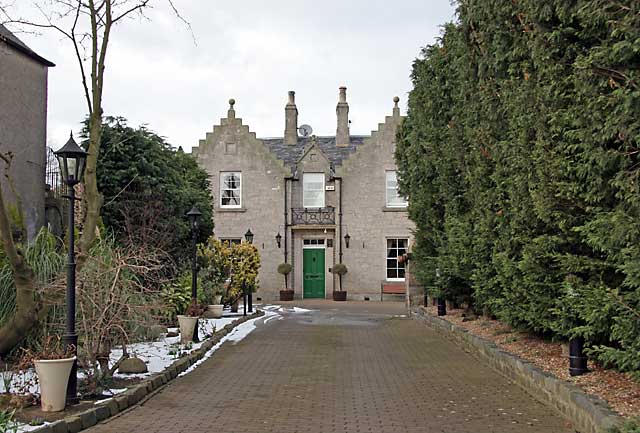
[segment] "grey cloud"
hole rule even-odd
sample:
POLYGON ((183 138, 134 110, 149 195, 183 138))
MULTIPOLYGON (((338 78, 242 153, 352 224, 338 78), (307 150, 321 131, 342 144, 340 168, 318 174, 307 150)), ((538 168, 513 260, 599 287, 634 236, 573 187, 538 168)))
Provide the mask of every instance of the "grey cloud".
MULTIPOLYGON (((176 4, 186 19, 191 22, 197 45, 185 26, 179 23, 165 4, 159 0, 155 8, 146 14, 150 20, 134 18, 116 28, 109 53, 104 105, 106 114, 125 116, 133 126, 144 123, 176 145, 188 149, 199 141, 226 112, 228 98, 235 97, 237 113, 260 136, 281 136, 284 128, 284 108, 287 90, 296 90, 301 122, 311 124, 318 135, 335 134, 335 108, 338 86, 347 85, 353 134, 368 133, 391 112, 393 95, 401 96, 403 106, 411 86, 409 76, 412 62, 422 47, 435 41, 443 24, 454 19, 454 7, 446 0, 406 0, 393 2, 378 0, 294 0, 268 1, 252 0, 234 1, 178 0, 176 4)), ((52 32, 41 36, 21 35, 22 39, 39 53, 58 64, 50 71, 49 98, 49 141, 54 147, 63 144, 70 128, 77 130, 86 110, 79 80, 78 69, 69 45, 52 32)))

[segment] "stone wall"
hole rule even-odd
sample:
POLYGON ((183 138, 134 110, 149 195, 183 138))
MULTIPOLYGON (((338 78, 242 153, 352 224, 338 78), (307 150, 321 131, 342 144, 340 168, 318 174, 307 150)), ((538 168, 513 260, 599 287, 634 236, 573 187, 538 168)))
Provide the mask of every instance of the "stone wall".
MULTIPOLYGON (((22 200, 28 238, 33 238, 44 224, 45 218, 45 159, 47 108, 47 68, 39 62, 12 48, 0 40, 0 149, 3 153, 12 152, 14 156, 10 173, 22 200)), ((0 185, 10 204, 15 202, 15 197, 11 193, 3 176, 0 176, 0 185)), ((1 169, 4 175, 4 164, 0 164, 1 169)))
POLYGON ((403 120, 397 109, 393 115, 386 118, 372 134, 344 164, 337 172, 337 176, 342 176, 344 185, 343 198, 343 229, 342 238, 347 232, 350 237, 350 246, 344 249, 343 261, 350 270, 343 278, 343 286, 348 292, 349 299, 360 299, 373 296, 375 300, 380 298, 381 285, 386 279, 386 251, 388 238, 408 238, 411 246, 413 225, 408 217, 406 209, 386 208, 386 170, 396 170, 394 155, 397 128, 403 120))
MULTIPOLYGON (((394 157, 396 131, 402 120, 396 97, 393 112, 369 137, 352 137, 355 145, 344 150, 341 156, 330 155, 337 147, 325 148, 333 138, 325 137, 308 137, 286 145, 290 147, 273 152, 267 143, 277 139, 259 139, 236 116, 233 99, 226 118, 220 121, 193 152, 198 162, 209 174, 215 202, 215 235, 219 238, 242 238, 248 228, 255 234, 254 242, 261 254, 262 266, 259 276, 260 288, 257 296, 265 300, 277 299, 284 284, 282 276, 276 273, 277 265, 285 260, 284 252, 287 248, 287 261, 294 266, 289 279, 289 287, 294 289, 296 298, 303 297, 303 252, 305 239, 325 239, 325 297, 331 298, 333 290, 339 287, 338 278, 328 270, 341 261, 340 254, 342 244, 343 262, 349 270, 343 278, 343 289, 347 291, 349 299, 380 299, 381 284, 386 280, 387 238, 408 238, 411 247, 413 225, 408 218, 406 209, 386 208, 386 171, 396 169, 394 157), (335 208, 335 223, 319 224, 298 224, 293 221, 291 208, 303 209, 303 182, 305 173, 323 173, 325 178, 325 208, 335 208), (220 171, 237 171, 242 173, 242 206, 238 209, 224 209, 220 207, 220 171), (287 165, 276 156, 277 152, 286 154, 288 150, 296 150, 288 153, 287 165), (282 237, 281 248, 277 247, 275 237, 278 232, 282 237), (351 237, 349 249, 343 237, 348 233, 351 237), (285 228, 285 211, 292 226, 285 228), (343 214, 343 231, 340 227, 340 213, 343 214), (285 207, 285 183, 287 187, 286 212, 285 207), (336 160, 333 164, 327 154, 336 160)), ((291 91, 285 112, 292 117, 297 111, 291 91)), ((408 284, 414 297, 421 296, 422 290, 409 278, 408 284)))
POLYGON ((283 208, 284 204, 284 178, 287 174, 282 163, 275 158, 249 128, 242 123, 242 119, 235 117, 235 111, 232 103, 227 117, 221 120, 193 151, 200 166, 208 172, 214 199, 215 225, 214 234, 219 238, 233 238, 244 239, 245 232, 250 229, 254 235, 253 244, 257 247, 261 257, 261 268, 259 274, 259 290, 256 296, 265 299, 275 299, 278 291, 284 284, 282 276, 276 272, 278 264, 284 261, 282 248, 278 248, 275 239, 278 229, 283 230, 284 222, 283 208), (242 207, 238 209, 224 209, 220 207, 220 171, 236 171, 241 172, 242 207))

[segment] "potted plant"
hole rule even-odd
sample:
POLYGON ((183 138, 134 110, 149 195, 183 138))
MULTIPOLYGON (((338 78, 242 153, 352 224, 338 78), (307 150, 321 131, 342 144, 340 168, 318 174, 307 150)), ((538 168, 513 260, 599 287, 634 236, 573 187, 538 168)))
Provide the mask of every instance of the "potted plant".
POLYGON ((177 315, 178 319, 180 331, 181 343, 185 344, 193 341, 194 332, 198 318, 203 314, 205 308, 193 300, 185 312, 185 315, 177 315))
POLYGON ((292 265, 288 263, 280 263, 277 268, 277 272, 283 275, 285 283, 285 289, 280 291, 280 301, 292 301, 294 297, 294 290, 288 290, 288 275, 292 270, 292 265))
POLYGON ((342 263, 334 265, 331 271, 339 276, 339 291, 333 291, 333 301, 346 301, 347 292, 342 290, 342 279, 343 275, 347 273, 348 270, 346 265, 342 263))
POLYGON ((71 370, 76 358, 73 354, 74 350, 63 346, 59 337, 47 336, 40 351, 29 355, 32 357, 40 386, 40 390, 41 408, 43 412, 55 412, 64 410, 66 401, 66 392, 71 370))
POLYGON ((214 319, 221 318, 223 314, 223 310, 224 306, 221 301, 222 299, 222 293, 219 288, 214 291, 215 294, 210 298, 212 303, 207 305, 207 308, 204 314, 206 318, 214 319))

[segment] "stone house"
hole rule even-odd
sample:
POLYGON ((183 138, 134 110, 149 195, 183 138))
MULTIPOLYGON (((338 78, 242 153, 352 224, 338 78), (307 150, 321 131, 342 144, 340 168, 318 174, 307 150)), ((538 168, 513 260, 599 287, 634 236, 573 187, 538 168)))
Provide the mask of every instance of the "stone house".
MULTIPOLYGON (((45 223, 45 183, 48 68, 55 65, 37 54, 3 26, 0 24, 0 152, 13 154, 10 173, 22 203, 28 237, 33 238, 45 223)), ((0 184, 9 203, 16 203, 16 198, 4 177, 5 164, 0 161, 0 169, 2 173, 0 184)))
POLYGON ((284 286, 283 278, 276 270, 279 263, 291 263, 294 269, 288 277, 288 287, 294 289, 296 298, 331 298, 334 290, 339 290, 339 278, 330 271, 335 264, 344 263, 349 270, 342 280, 342 288, 348 292, 348 300, 381 300, 382 287, 409 290, 415 295, 422 292, 410 281, 408 268, 396 259, 410 250, 414 225, 407 217, 407 201, 398 194, 394 153, 397 129, 403 119, 395 97, 393 110, 370 136, 355 136, 350 134, 346 88, 340 87, 337 108, 337 127, 335 137, 318 137, 310 135, 306 125, 299 128, 295 92, 289 92, 289 100, 285 107, 285 129, 283 138, 259 138, 236 116, 235 101, 231 99, 227 116, 192 150, 199 164, 209 173, 214 197, 215 236, 229 242, 240 242, 249 228, 254 235, 254 242, 261 254, 260 287, 257 296, 265 300, 277 299, 284 286))

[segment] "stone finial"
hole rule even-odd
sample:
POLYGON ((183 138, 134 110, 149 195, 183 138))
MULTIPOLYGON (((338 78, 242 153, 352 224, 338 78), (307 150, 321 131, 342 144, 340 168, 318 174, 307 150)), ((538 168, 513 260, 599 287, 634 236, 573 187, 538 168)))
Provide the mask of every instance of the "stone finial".
POLYGON ((229 98, 229 104, 230 106, 228 112, 227 119, 235 119, 235 111, 234 106, 236 102, 235 99, 231 98, 230 100, 229 98))
POLYGON ((285 107, 285 122, 284 143, 287 145, 297 145, 298 141, 298 112, 297 108, 295 104, 295 91, 288 91, 288 102, 285 107))
POLYGON ((396 95, 393 99, 394 104, 393 113, 393 117, 400 117, 400 109, 398 105, 400 98, 397 96, 396 95))
POLYGON ((337 119, 336 142, 336 146, 341 147, 345 147, 349 146, 350 142, 349 121, 348 116, 349 110, 349 106, 346 99, 346 87, 343 86, 339 88, 339 100, 336 109, 337 119))

